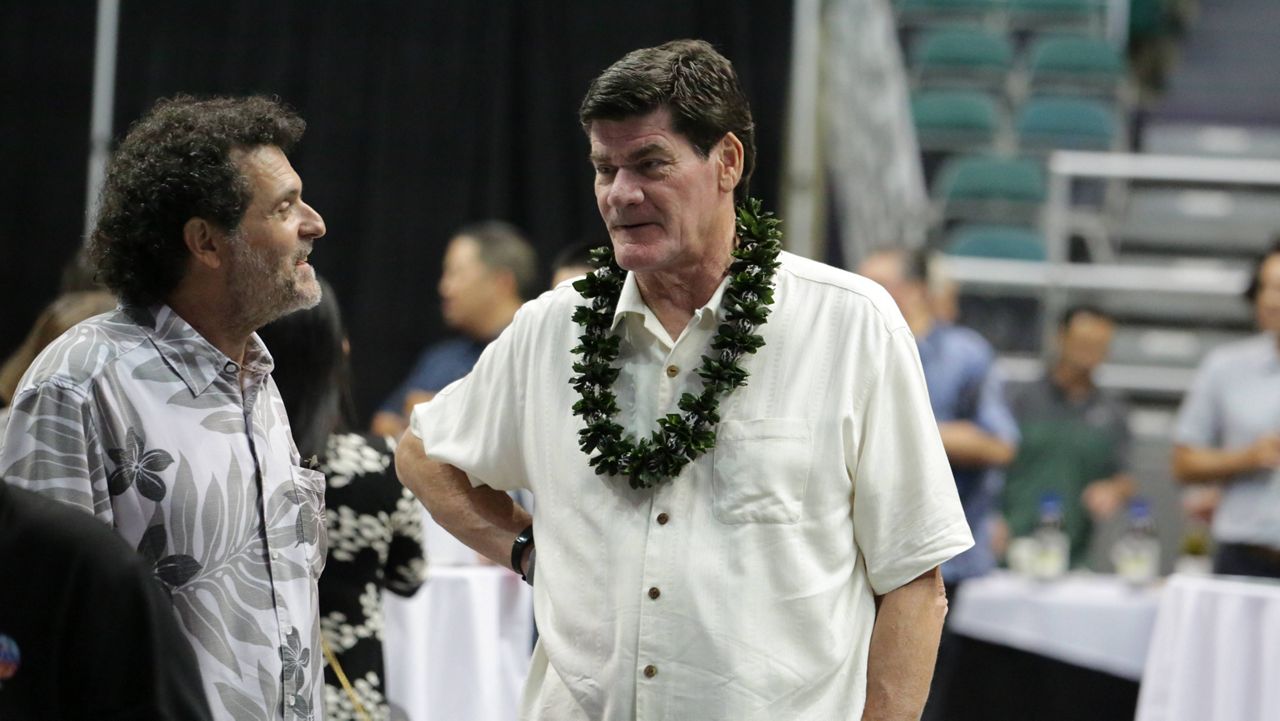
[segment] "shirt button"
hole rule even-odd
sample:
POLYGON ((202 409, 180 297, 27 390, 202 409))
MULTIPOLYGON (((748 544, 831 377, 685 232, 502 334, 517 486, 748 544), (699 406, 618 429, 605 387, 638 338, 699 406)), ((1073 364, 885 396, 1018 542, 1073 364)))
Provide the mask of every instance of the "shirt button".
POLYGON ((654 599, 658 599, 661 594, 660 590, 656 587, 651 587, 648 591, 649 598, 654 599))
POLYGON ((279 552, 275 551, 271 551, 270 555, 273 560, 279 560, 280 556, 279 552))
POLYGON ((231 373, 236 372, 237 368, 235 363, 229 360, 224 367, 224 371, 227 373, 231 373))
POLYGON ((666 369, 666 375, 670 378, 676 377, 679 373, 679 368, 675 365, 669 365, 666 369))
POLYGON ((667 524, 669 520, 669 516, 666 512, 662 512, 657 515, 656 520, 659 525, 663 525, 667 524))
POLYGON ((643 669, 643 673, 646 678, 652 678, 656 676, 659 670, 653 665, 648 665, 643 669))

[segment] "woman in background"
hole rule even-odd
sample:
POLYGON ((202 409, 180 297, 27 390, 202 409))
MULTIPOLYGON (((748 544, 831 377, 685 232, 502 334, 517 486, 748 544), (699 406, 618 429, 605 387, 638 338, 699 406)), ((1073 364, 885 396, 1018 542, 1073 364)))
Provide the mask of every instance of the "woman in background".
POLYGON ((0 407, 0 431, 2 431, 8 415, 8 409, 22 377, 42 350, 77 323, 116 308, 116 300, 109 292, 95 290, 64 292, 41 312, 23 342, 0 367, 0 407))
POLYGON ((394 441, 384 437, 346 432, 354 426, 349 384, 347 339, 332 288, 321 278, 322 300, 317 307, 288 315, 258 331, 276 363, 272 375, 279 388, 304 465, 313 458, 326 478, 328 549, 326 566, 319 582, 322 636, 326 647, 326 718, 386 720, 391 712, 385 695, 382 647, 381 589, 409 597, 421 586, 425 571, 420 510, 412 494, 397 481, 394 468, 394 441), (339 668, 349 683, 343 684, 339 668))

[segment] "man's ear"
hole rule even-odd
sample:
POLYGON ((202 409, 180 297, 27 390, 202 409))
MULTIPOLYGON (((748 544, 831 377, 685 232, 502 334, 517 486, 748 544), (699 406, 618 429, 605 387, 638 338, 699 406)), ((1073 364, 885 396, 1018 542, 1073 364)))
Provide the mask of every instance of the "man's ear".
POLYGON ((499 269, 494 271, 494 278, 503 291, 509 293, 512 297, 521 298, 521 290, 515 274, 511 269, 499 269))
POLYGON ((192 217, 183 225, 183 239, 191 254, 193 262, 211 269, 219 268, 224 261, 224 255, 227 250, 228 238, 227 233, 203 218, 192 217))
POLYGON ((718 187, 723 192, 733 193, 742 175, 745 157, 745 152, 741 142, 734 133, 728 132, 721 140, 713 151, 718 163, 718 187))

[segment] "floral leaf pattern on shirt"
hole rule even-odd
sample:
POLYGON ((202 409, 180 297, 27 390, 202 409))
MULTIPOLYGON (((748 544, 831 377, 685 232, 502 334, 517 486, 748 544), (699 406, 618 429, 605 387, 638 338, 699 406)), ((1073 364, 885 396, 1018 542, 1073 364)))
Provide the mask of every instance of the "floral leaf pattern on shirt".
MULTIPOLYGON (((304 688, 306 676, 305 670, 311 663, 311 649, 302 647, 300 634, 296 628, 291 628, 286 635, 286 644, 279 648, 285 675, 287 681, 291 680, 296 688, 304 688)), ((289 701, 289 705, 300 717, 309 719, 313 715, 310 701, 301 694, 295 694, 289 701)))
POLYGON ((148 527, 144 533, 137 547, 138 553, 152 563, 157 563, 163 555, 166 547, 166 529, 161 522, 148 527))
POLYGON ((240 434, 244 432, 244 421, 242 416, 234 411, 217 411, 205 417, 201 422, 202 427, 219 433, 230 434, 240 434))
POLYGON ((220 699, 230 718, 239 719, 251 719, 258 718, 263 711, 256 703, 234 685, 220 682, 215 684, 220 699))
POLYGON ((190 555, 180 554, 176 554, 165 557, 156 563, 156 574, 167 584, 172 587, 179 587, 184 585, 202 569, 201 564, 190 555))
POLYGON ((159 474, 173 464, 173 457, 164 450, 144 450, 145 441, 134 428, 129 428, 127 435, 125 448, 107 449, 108 456, 117 467, 108 477, 108 485, 111 495, 119 496, 136 483, 140 494, 147 499, 154 501, 162 501, 166 493, 166 487, 159 474))

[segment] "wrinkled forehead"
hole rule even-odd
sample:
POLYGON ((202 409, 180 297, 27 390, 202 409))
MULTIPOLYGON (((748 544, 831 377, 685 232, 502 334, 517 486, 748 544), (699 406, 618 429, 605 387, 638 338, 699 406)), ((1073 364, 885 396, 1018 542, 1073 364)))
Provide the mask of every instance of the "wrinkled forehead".
POLYGON ((592 121, 588 128, 589 143, 592 158, 608 156, 614 160, 637 155, 647 152, 676 152, 683 146, 691 147, 691 142, 674 128, 669 111, 664 107, 645 114, 616 119, 597 119, 592 121))

